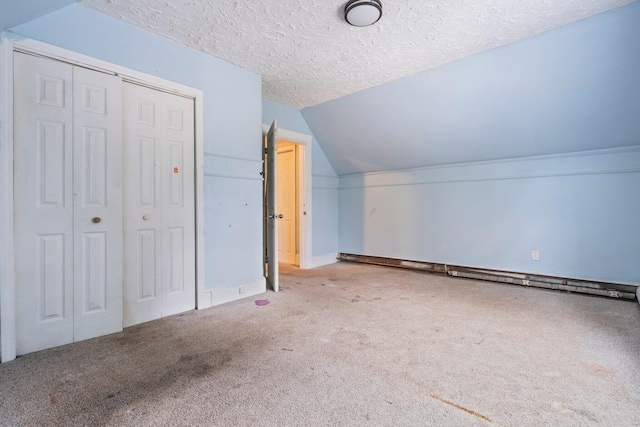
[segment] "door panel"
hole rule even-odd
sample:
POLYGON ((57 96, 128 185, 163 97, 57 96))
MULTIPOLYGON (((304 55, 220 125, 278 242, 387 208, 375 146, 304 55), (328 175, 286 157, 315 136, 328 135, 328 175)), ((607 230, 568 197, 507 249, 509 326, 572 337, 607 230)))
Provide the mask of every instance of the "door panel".
POLYGON ((193 100, 135 85, 126 83, 124 91, 125 142, 124 163, 124 177, 126 184, 124 193, 125 209, 124 229, 125 239, 125 266, 124 270, 125 310, 125 326, 133 325, 195 308, 195 245, 194 114, 193 100))
POLYGON ((65 236, 61 234, 56 235, 38 236, 38 252, 37 265, 39 273, 39 285, 36 290, 37 296, 36 300, 39 308, 39 321, 49 321, 62 319, 66 316, 65 309, 65 251, 64 242, 65 236))
POLYGON ((40 203, 40 207, 64 208, 66 199, 65 186, 68 173, 66 169, 66 159, 68 148, 65 134, 68 130, 67 123, 61 122, 53 122, 45 120, 37 120, 37 131, 36 136, 38 147, 38 174, 40 177, 38 188, 40 203))
POLYGON ((277 293, 279 289, 278 278, 279 274, 278 257, 278 205, 277 182, 278 162, 277 149, 277 120, 274 120, 267 134, 266 155, 266 211, 267 217, 266 221, 267 259, 266 278, 272 289, 277 293))
POLYGON ((22 354, 72 342, 73 338, 73 256, 72 139, 73 133, 72 66, 52 60, 16 53, 14 57, 14 139, 14 209, 17 353, 22 354))
POLYGON ((105 261, 107 257, 107 236, 105 232, 95 232, 91 233, 82 233, 83 240, 82 245, 82 261, 80 283, 80 293, 81 299, 76 301, 76 305, 80 302, 79 312, 82 314, 95 313, 107 310, 107 303, 108 283, 106 279, 107 275, 107 264, 105 261))
POLYGON ((138 186, 132 194, 135 198, 136 205, 140 207, 154 208, 156 203, 156 189, 155 146, 155 138, 150 138, 137 136, 137 156, 134 164, 124 166, 131 166, 136 168, 131 176, 127 172, 125 168, 125 180, 138 186), (126 179, 128 178, 134 179, 132 181, 126 179))
MULTIPOLYGON (((140 282, 134 285, 137 290, 135 298, 140 302, 156 299, 159 295, 157 283, 158 269, 158 254, 156 248, 159 246, 156 238, 156 230, 138 230, 138 249, 136 254, 138 262, 136 266, 139 274, 140 282)), ((160 317, 160 306, 158 304, 154 313, 160 317)))
POLYGON ((122 138, 122 82, 119 77, 77 67, 73 67, 74 103, 74 154, 73 158, 74 180, 74 288, 75 295, 74 337, 76 341, 121 331, 123 314, 122 303, 122 138))
POLYGON ((180 208, 183 206, 184 186, 184 173, 179 172, 184 170, 183 159, 183 147, 181 142, 170 142, 167 144, 168 154, 168 167, 170 168, 170 172, 168 176, 168 183, 167 187, 168 193, 167 206, 174 208, 180 208))
POLYGON ((184 243, 184 228, 168 228, 168 238, 167 242, 169 255, 169 271, 167 277, 168 282, 167 293, 170 295, 186 291, 185 290, 184 275, 185 266, 184 259, 185 248, 184 243))

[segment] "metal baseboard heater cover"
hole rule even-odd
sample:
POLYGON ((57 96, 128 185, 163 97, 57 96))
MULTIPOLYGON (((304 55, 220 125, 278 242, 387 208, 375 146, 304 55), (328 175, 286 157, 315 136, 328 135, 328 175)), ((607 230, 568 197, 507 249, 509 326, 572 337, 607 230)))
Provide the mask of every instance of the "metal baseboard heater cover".
POLYGON ((565 278, 532 274, 491 270, 445 264, 397 259, 363 255, 340 253, 338 257, 339 261, 346 261, 409 269, 449 275, 449 276, 540 288, 601 296, 618 299, 637 300, 637 295, 640 291, 639 287, 635 285, 630 285, 565 278))

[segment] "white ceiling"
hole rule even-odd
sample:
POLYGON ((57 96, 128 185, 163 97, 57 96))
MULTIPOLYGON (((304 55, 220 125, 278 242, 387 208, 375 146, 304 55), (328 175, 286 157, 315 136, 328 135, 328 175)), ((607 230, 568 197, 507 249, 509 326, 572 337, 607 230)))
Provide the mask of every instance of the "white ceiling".
POLYGON ((288 0, 81 0, 82 5, 173 40, 181 44, 226 60, 263 76, 263 97, 300 109, 314 105, 394 80, 493 48, 520 40, 632 2, 631 0, 383 0, 383 17, 376 25, 362 28, 352 27, 345 23, 341 13, 347 0, 322 1, 288 0))

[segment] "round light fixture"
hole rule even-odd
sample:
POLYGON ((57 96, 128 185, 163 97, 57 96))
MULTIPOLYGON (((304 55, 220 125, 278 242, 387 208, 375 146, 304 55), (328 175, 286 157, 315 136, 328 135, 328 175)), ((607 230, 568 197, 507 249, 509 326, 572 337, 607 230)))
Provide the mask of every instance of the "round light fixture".
POLYGON ((382 17, 382 5, 380 0, 350 0, 345 6, 344 12, 346 21, 353 26, 362 27, 371 25, 377 22, 382 17))

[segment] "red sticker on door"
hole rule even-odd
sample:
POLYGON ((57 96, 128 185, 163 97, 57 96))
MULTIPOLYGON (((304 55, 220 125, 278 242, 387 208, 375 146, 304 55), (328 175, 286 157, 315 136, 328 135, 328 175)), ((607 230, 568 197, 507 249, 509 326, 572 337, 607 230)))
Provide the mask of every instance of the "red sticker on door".
POLYGON ((176 175, 177 174, 179 173, 179 169, 178 167, 174 167, 173 171, 176 175))

